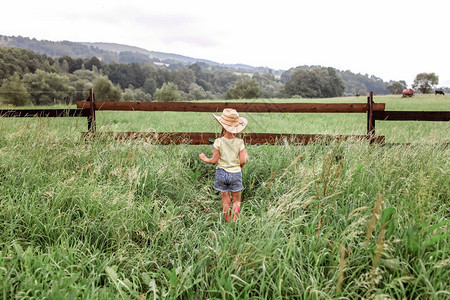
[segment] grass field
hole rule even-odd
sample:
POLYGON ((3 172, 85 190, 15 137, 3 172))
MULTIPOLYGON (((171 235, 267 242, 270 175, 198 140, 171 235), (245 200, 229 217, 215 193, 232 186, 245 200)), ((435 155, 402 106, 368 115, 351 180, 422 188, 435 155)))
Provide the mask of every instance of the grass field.
MULTIPOLYGON (((2 298, 99 299, 288 299, 353 299, 357 298, 404 299, 444 299, 450 297, 449 201, 450 197, 450 122, 376 122, 377 134, 386 135, 387 141, 413 143, 381 146, 351 141, 326 145, 292 146, 248 146, 250 159, 243 171, 244 186, 242 210, 238 222, 225 224, 222 218, 220 196, 213 189, 214 166, 204 164, 198 158, 199 152, 212 153, 211 146, 160 146, 140 141, 115 142, 105 139, 84 143, 79 133, 87 128, 86 118, 32 119, 16 119, 0 118, 0 286, 2 298)), ((366 115, 294 114, 250 114, 248 132, 318 133, 365 134, 366 115)), ((209 113, 98 112, 98 130, 143 131, 219 131, 218 125, 209 113)), ((450 97, 419 96, 406 100, 395 97, 375 97, 375 102, 387 102, 386 110, 450 110, 450 97)), ((325 102, 364 102, 365 98, 325 99, 325 102)))
MULTIPOLYGON (((366 134, 367 130, 366 124, 367 120, 366 114, 287 114, 254 113, 245 115, 250 120, 247 132, 298 133, 311 134, 315 133, 338 134, 366 134)), ((181 113, 182 119, 180 121, 180 113, 174 112, 135 112, 131 119, 128 113, 118 112, 104 112, 97 113, 99 131, 164 131, 217 132, 217 124, 210 121, 211 113, 181 113)), ((386 122, 378 121, 376 124, 377 134, 386 136, 388 142, 423 142, 422 138, 428 139, 432 137, 441 141, 450 141, 450 135, 445 136, 440 132, 450 131, 450 124, 441 122, 386 122)), ((450 96, 419 95, 411 99, 403 99, 399 96, 389 96, 375 97, 375 102, 386 103, 386 110, 423 110, 450 111, 450 96)), ((253 100, 257 102, 287 102, 291 101, 336 103, 343 102, 367 103, 365 97, 358 98, 314 99, 289 99, 275 100, 271 99, 253 100)))

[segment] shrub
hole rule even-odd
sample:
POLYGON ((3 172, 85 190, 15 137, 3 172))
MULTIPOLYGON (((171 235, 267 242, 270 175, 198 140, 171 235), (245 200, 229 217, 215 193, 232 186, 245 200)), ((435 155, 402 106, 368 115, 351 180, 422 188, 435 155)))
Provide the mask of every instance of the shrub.
POLYGON ((174 102, 179 101, 181 100, 181 96, 176 85, 173 82, 163 83, 162 87, 156 90, 154 96, 155 101, 164 102, 174 102))

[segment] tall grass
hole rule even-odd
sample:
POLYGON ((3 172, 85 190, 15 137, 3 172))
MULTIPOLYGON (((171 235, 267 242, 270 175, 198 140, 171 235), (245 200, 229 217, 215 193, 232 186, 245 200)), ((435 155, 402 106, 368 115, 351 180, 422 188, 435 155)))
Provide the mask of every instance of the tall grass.
MULTIPOLYGON (((214 166, 204 164, 197 158, 200 152, 211 153, 211 146, 160 146, 141 141, 115 142, 106 138, 84 143, 79 133, 85 126, 85 119, 54 119, 22 120, 0 119, 0 287, 3 298, 57 298, 134 299, 174 298, 195 299, 303 298, 324 299, 384 298, 403 299, 422 298, 437 299, 449 297, 449 247, 450 151, 447 145, 429 131, 423 133, 425 143, 380 146, 351 141, 305 146, 248 146, 250 160, 243 170, 244 185, 242 210, 237 223, 225 223, 222 218, 220 196, 212 189, 214 166)), ((217 131, 215 122, 208 116, 203 126, 217 131)), ((403 136, 402 128, 392 134, 403 136)), ((115 126, 123 126, 120 120, 115 126)))

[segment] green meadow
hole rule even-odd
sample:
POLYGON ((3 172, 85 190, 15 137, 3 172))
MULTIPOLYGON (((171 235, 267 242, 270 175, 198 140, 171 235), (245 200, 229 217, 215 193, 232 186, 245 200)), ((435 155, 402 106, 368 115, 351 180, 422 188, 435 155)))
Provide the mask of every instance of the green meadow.
MULTIPOLYGON (((244 115, 250 120, 246 132, 293 133, 316 134, 348 134, 363 135, 367 133, 367 115, 362 113, 339 114, 317 113, 249 113, 244 115)), ((97 126, 99 131, 138 131, 219 132, 217 122, 211 122, 211 113, 180 112, 122 112, 102 111, 97 114, 97 126)), ((386 136, 387 142, 432 142, 437 141, 441 142, 450 141, 449 132, 450 124, 444 122, 376 121, 376 134, 386 136)), ((404 99, 399 96, 387 96, 375 97, 375 103, 386 103, 386 110, 439 111, 450 111, 450 96, 418 95, 413 98, 404 99)), ((268 99, 260 99, 251 101, 272 103, 276 102, 359 103, 368 103, 365 97, 357 98, 311 99, 284 99, 280 100, 268 99)), ((82 122, 83 126, 80 130, 86 131, 86 122, 82 122)))
MULTIPOLYGON (((338 141, 330 144, 246 146, 250 159, 243 170, 244 187, 242 209, 237 223, 225 223, 222 216, 220 196, 213 188, 214 166, 205 164, 197 157, 200 152, 212 155, 212 146, 174 145, 155 145, 143 140, 129 140, 118 142, 108 138, 99 138, 86 143, 79 133, 87 130, 87 118, 0 118, 0 293, 3 298, 96 299, 442 299, 450 298, 450 238, 449 234, 450 174, 450 122, 376 122, 376 134, 386 136, 387 145, 370 145, 365 141, 338 141)), ((242 114, 250 120, 247 132, 353 134, 366 134, 366 114, 242 114)), ((210 113, 156 112, 101 112, 97 113, 97 131, 180 131, 219 132, 220 128, 210 113)), ((410 99, 403 99, 398 96, 375 96, 375 102, 386 102, 386 110, 433 110, 450 111, 450 96, 418 95, 410 99)), ((366 102, 365 97, 332 99, 256 100, 260 101, 345 102, 366 102)))

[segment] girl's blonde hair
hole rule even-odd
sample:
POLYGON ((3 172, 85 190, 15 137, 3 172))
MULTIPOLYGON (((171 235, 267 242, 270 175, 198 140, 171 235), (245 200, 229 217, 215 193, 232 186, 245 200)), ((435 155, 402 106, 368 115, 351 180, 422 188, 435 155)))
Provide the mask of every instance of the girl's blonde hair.
MULTIPOLYGON (((226 130, 224 127, 221 127, 221 132, 219 136, 219 137, 223 137, 227 131, 226 130)), ((234 133, 233 135, 237 138, 241 138, 241 133, 234 133)))

